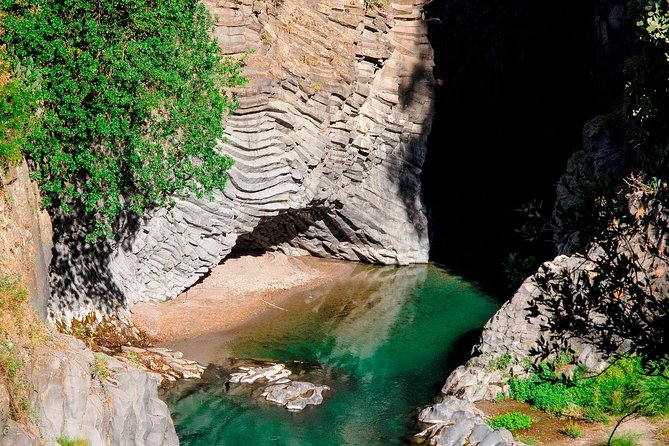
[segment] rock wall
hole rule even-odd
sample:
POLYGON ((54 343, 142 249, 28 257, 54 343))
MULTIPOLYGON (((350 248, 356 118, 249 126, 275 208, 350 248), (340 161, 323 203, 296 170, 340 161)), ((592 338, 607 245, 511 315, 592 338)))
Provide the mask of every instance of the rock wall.
MULTIPOLYGON (((481 400, 493 401, 498 394, 509 392, 508 382, 511 377, 527 376, 527 364, 538 362, 545 350, 543 346, 554 341, 554 333, 545 330, 546 316, 533 310, 533 303, 541 292, 535 281, 535 276, 531 276, 520 287, 511 300, 505 303, 486 324, 479 341, 472 352, 474 356, 465 364, 458 367, 450 374, 441 390, 438 402, 422 410, 417 418, 426 428, 418 436, 426 437, 429 444, 437 446, 451 446, 467 444, 498 446, 523 445, 514 441, 511 433, 505 430, 492 430, 485 422, 485 415, 472 404, 481 400)), ((569 344, 577 354, 577 362, 585 364, 595 371, 603 366, 602 357, 597 351, 575 339, 568 339, 569 344)), ((552 261, 544 264, 545 269, 558 271, 564 268, 576 269, 585 267, 583 258, 559 256, 552 261)))
POLYGON ((55 341, 49 342, 37 348, 32 364, 31 386, 35 389, 31 403, 34 419, 21 423, 11 420, 0 420, 6 422, 0 441, 1 446, 56 446, 59 438, 86 440, 89 446, 177 446, 179 442, 168 408, 157 396, 157 388, 161 378, 155 374, 150 374, 124 365, 110 357, 99 354, 94 358, 93 354, 81 341, 62 335, 57 335, 55 341))
POLYGON ((47 212, 41 209, 41 199, 38 186, 29 180, 29 171, 26 162, 22 160, 20 164, 0 173, 0 270, 4 274, 20 275, 25 278, 31 299, 31 304, 42 320, 46 319, 47 304, 50 293, 48 277, 49 265, 51 261, 52 237, 51 221, 47 212))
POLYGON ((132 368, 104 355, 97 357, 80 341, 55 332, 36 319, 33 308, 44 320, 49 293, 48 272, 51 255, 51 221, 46 211, 42 210, 39 190, 36 184, 30 181, 28 166, 24 161, 0 174, 0 278, 16 278, 27 288, 31 305, 18 301, 10 305, 3 301, 1 340, 2 369, 0 373, 0 446, 57 446, 57 439, 61 437, 86 439, 91 446, 123 445, 164 446, 178 445, 178 441, 168 408, 156 395, 160 377, 132 368), (15 416, 10 409, 17 399, 26 397, 25 415, 15 416), (13 366, 13 376, 9 372, 7 364, 13 366), (110 373, 108 377, 103 376, 102 368, 110 373))
POLYGON ((569 366, 559 371, 568 378, 579 365, 594 373, 603 371, 615 351, 643 351, 652 355, 667 354, 661 341, 666 335, 669 281, 669 210, 667 206, 666 184, 663 190, 653 192, 645 189, 628 194, 625 211, 629 213, 629 219, 619 217, 611 222, 612 234, 601 234, 597 242, 591 242, 585 255, 559 256, 541 266, 538 271, 524 282, 515 294, 486 324, 479 341, 472 352, 475 356, 452 372, 441 390, 441 401, 423 410, 418 419, 429 426, 420 434, 429 438, 431 444, 449 446, 460 443, 449 442, 456 435, 471 435, 481 415, 470 404, 482 400, 492 401, 500 394, 509 394, 508 380, 512 378, 526 376, 539 361, 556 357, 561 351, 574 354, 569 366), (599 302, 592 304, 593 295, 599 302), (629 264, 624 259, 634 259, 629 264))
POLYGON ((252 82, 238 92, 241 106, 224 124, 227 140, 220 148, 236 160, 225 193, 216 194, 213 201, 191 199, 177 202, 173 209, 156 211, 122 235, 122 242, 91 252, 68 222, 59 223, 53 283, 61 295, 51 306, 51 317, 62 319, 95 310, 110 313, 129 307, 137 301, 172 299, 224 259, 234 247, 275 249, 294 254, 305 254, 386 264, 427 263, 429 247, 426 212, 421 196, 420 176, 433 109, 432 53, 422 16, 423 0, 393 0, 373 5, 361 0, 298 1, 294 0, 205 1, 215 20, 215 35, 226 53, 236 55, 252 49, 256 51, 248 57, 245 74, 252 82))

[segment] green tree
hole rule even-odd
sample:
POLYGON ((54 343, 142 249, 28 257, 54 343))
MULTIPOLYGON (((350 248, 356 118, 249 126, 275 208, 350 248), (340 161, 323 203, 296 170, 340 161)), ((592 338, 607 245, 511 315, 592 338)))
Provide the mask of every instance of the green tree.
POLYGON ((210 196, 214 190, 223 188, 233 161, 215 148, 223 135, 222 122, 224 113, 233 111, 236 103, 228 88, 244 84, 240 60, 224 57, 211 33, 211 19, 205 7, 197 0, 26 0, 20 2, 4 0, 2 4, 6 31, 2 41, 14 62, 29 68, 29 82, 37 82, 36 94, 40 124, 30 134, 24 149, 33 164, 34 176, 40 183, 47 205, 58 206, 66 212, 81 209, 94 216, 88 240, 103 235, 111 236, 111 228, 117 216, 127 208, 140 215, 149 207, 166 205, 175 197, 190 195, 210 196))
MULTIPOLYGON (((11 64, 4 49, 0 45, 0 168, 4 168, 17 162, 21 156, 21 148, 25 143, 25 139, 29 129, 34 123, 31 118, 34 112, 34 104, 33 91, 25 83, 25 77, 22 68, 12 69, 11 64)), ((0 10, 0 39, 4 34, 4 13, 0 10)))

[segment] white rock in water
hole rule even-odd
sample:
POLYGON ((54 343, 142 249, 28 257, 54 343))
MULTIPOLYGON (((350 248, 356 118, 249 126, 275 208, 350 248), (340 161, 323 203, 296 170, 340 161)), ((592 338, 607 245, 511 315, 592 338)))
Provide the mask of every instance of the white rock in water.
POLYGON ((237 383, 246 383, 251 384, 260 379, 266 379, 271 382, 276 381, 291 375, 293 373, 282 364, 276 364, 269 367, 260 367, 256 368, 252 367, 239 367, 240 370, 244 370, 244 372, 235 373, 231 374, 230 382, 237 383))
POLYGON ((331 389, 327 386, 319 386, 306 382, 292 381, 288 383, 276 384, 267 387, 262 394, 267 400, 285 406, 288 410, 297 411, 304 409, 308 405, 320 405, 323 401, 322 392, 331 389))

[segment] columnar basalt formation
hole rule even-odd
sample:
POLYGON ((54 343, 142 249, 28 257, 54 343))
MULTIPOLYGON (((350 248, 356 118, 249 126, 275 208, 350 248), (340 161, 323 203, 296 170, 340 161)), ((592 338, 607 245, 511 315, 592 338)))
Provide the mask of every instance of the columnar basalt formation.
POLYGON ((223 49, 232 56, 254 50, 246 59, 245 74, 251 82, 239 92, 239 108, 224 124, 227 141, 219 147, 236 160, 225 192, 216 194, 213 201, 193 199, 178 201, 172 210, 157 210, 102 253, 82 255, 83 246, 70 228, 61 227, 56 246, 54 284, 62 296, 51 307, 51 317, 64 319, 94 310, 110 313, 143 300, 163 300, 175 297, 228 255, 234 247, 276 249, 293 254, 305 254, 386 264, 426 263, 429 249, 426 212, 421 196, 420 176, 433 109, 432 52, 421 15, 425 0, 396 0, 372 5, 362 0, 236 0, 205 1, 214 18, 215 34, 223 49))

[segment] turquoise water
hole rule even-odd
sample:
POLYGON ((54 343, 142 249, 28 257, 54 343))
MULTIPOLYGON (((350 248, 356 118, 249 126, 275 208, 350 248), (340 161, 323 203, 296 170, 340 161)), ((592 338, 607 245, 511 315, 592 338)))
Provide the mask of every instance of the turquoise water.
POLYGON ((418 410, 433 401, 451 370, 464 361, 482 326, 498 307, 497 302, 479 291, 476 287, 434 265, 402 267, 376 267, 360 265, 348 278, 327 286, 296 295, 282 311, 249 325, 241 334, 209 336, 178 347, 185 352, 206 345, 207 359, 213 363, 223 363, 226 357, 253 358, 280 361, 301 361, 320 366, 306 375, 304 380, 333 387, 321 406, 308 406, 303 412, 291 412, 265 401, 248 391, 226 388, 220 381, 186 382, 169 388, 161 395, 170 407, 182 445, 191 446, 282 445, 288 446, 399 445, 410 443, 410 436, 416 432, 415 420, 418 410))

